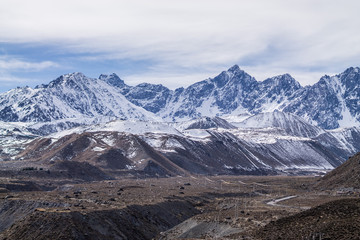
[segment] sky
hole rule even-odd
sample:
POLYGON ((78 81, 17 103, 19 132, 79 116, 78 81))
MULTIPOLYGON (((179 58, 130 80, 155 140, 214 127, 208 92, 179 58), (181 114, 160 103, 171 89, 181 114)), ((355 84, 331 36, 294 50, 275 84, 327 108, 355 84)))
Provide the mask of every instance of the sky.
POLYGON ((303 85, 315 84, 324 74, 331 75, 343 72, 346 68, 360 66, 360 1, 356 0, 174 0, 70 0, 55 1, 41 0, 0 0, 0 93, 19 86, 28 86, 33 87, 39 84, 47 83, 63 74, 80 71, 89 77, 97 77, 101 74, 115 73, 129 85, 134 85, 144 82, 162 84, 173 89, 212 77, 236 64, 259 81, 281 74, 289 73, 303 85))

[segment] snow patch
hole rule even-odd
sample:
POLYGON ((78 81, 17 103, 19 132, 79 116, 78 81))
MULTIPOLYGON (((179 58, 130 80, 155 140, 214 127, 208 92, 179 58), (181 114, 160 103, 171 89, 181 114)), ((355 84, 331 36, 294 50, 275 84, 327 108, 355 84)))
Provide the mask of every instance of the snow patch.
POLYGON ((104 148, 99 147, 95 147, 94 146, 93 151, 97 152, 101 152, 107 150, 104 148))
POLYGON ((179 148, 184 149, 184 147, 175 139, 168 139, 165 143, 164 147, 167 148, 179 148))
POLYGON ((181 131, 185 136, 193 139, 204 140, 205 140, 211 136, 208 132, 207 130, 199 129, 192 129, 188 130, 181 131))
POLYGON ((108 136, 104 138, 103 137, 102 141, 107 144, 107 145, 112 147, 115 146, 115 142, 116 140, 112 137, 114 136, 108 136))

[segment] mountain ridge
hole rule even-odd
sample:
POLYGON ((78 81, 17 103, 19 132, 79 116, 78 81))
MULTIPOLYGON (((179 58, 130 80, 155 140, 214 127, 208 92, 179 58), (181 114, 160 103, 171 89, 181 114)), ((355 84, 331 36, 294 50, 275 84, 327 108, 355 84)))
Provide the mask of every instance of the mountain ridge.
POLYGON ((121 173, 130 173, 134 171, 143 174, 177 175, 183 172, 202 174, 283 174, 323 172, 338 166, 346 159, 360 150, 360 128, 340 129, 329 131, 313 126, 295 115, 276 111, 269 113, 262 113, 249 117, 243 121, 243 126, 230 122, 218 117, 206 117, 185 122, 171 123, 151 121, 127 120, 114 120, 109 122, 89 125, 79 125, 74 128, 44 136, 33 135, 37 128, 30 123, 3 123, 0 132, 0 159, 5 160, 0 162, 1 168, 23 168, 27 166, 46 169, 54 163, 61 161, 72 161, 87 162, 104 170, 116 166, 121 173), (174 164, 179 167, 174 168, 174 164))
POLYGON ((0 120, 8 122, 49 122, 62 119, 87 118, 97 118, 96 122, 106 121, 112 118, 145 120, 154 119, 162 119, 166 121, 178 121, 189 120, 204 117, 210 117, 245 114, 253 115, 276 110, 294 114, 314 125, 326 129, 332 129, 343 127, 360 126, 360 69, 356 67, 350 67, 343 72, 334 76, 325 75, 314 85, 304 87, 289 74, 284 74, 259 81, 235 65, 213 78, 209 78, 186 87, 172 90, 160 84, 141 83, 135 86, 130 86, 114 73, 109 75, 102 74, 97 78, 89 78, 78 72, 62 75, 49 83, 39 85, 34 88, 26 87, 13 89, 0 95, 0 120))

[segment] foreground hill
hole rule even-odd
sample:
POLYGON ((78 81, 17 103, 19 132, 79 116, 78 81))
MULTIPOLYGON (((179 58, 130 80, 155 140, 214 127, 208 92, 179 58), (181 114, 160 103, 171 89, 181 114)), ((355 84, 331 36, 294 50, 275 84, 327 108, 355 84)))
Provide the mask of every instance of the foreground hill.
POLYGON ((286 217, 270 223, 258 231, 256 239, 306 239, 339 239, 343 240, 350 239, 360 239, 360 233, 359 231, 360 227, 359 217, 360 213, 360 199, 343 199, 327 203, 294 215, 289 217, 286 217))
POLYGON ((359 153, 351 157, 345 162, 341 165, 324 176, 321 180, 318 185, 319 188, 330 189, 347 188, 351 188, 360 189, 360 153, 359 153))

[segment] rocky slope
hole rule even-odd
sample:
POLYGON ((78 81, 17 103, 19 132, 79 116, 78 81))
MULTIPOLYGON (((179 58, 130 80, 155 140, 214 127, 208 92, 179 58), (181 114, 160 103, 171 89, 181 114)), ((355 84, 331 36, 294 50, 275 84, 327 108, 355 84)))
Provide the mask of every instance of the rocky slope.
MULTIPOLYGON (((54 170, 60 170, 56 166, 64 161, 77 162, 84 171, 92 171, 100 178, 105 179, 109 176, 127 175, 170 176, 196 174, 272 174, 282 172, 289 173, 295 171, 323 171, 339 166, 349 156, 360 150, 360 146, 356 144, 360 136, 360 130, 356 128, 333 131, 327 131, 306 124, 296 116, 275 111, 271 116, 267 114, 259 114, 243 122, 244 128, 237 128, 225 120, 218 118, 203 118, 196 121, 183 122, 178 124, 170 123, 118 120, 103 124, 75 128, 70 130, 59 132, 46 137, 40 137, 26 145, 21 152, 12 156, 12 161, 0 163, 1 169, 20 169, 26 167, 33 167, 54 170), (252 126, 252 118, 259 122, 258 126, 252 126), (291 129, 284 126, 297 126, 291 129), (92 170, 90 166, 97 168, 92 170)), ((71 173, 78 178, 85 178, 79 172, 71 173)), ((63 170, 68 172, 71 167, 63 170)))
POLYGON ((318 188, 327 189, 333 189, 331 190, 343 188, 354 189, 360 189, 360 152, 352 157, 351 156, 348 160, 338 167, 324 176, 317 185, 318 188))
POLYGON ((248 118, 236 126, 243 128, 266 128, 273 127, 278 128, 282 130, 288 134, 292 136, 307 137, 309 138, 318 136, 326 131, 318 127, 312 125, 307 122, 301 118, 295 115, 282 112, 276 110, 273 112, 269 112, 258 114, 248 118))
POLYGON ((358 220, 360 205, 360 199, 343 199, 324 204, 289 217, 282 218, 268 224, 264 227, 260 229, 256 235, 255 239, 344 239, 357 239, 360 237, 358 229, 360 228, 360 224, 358 220))
MULTIPOLYGON (((24 209, 22 213, 20 209, 16 210, 27 217, 18 216, 19 220, 14 223, 10 228, 0 233, 0 239, 85 239, 153 239, 161 232, 177 224, 198 213, 198 211, 191 203, 184 201, 169 201, 151 205, 132 205, 122 209, 110 209, 86 212, 65 210, 61 211, 53 211, 48 207, 55 207, 48 204, 34 203, 23 201, 22 204, 24 209)), ((0 210, 9 210, 4 207, 0 210)))

